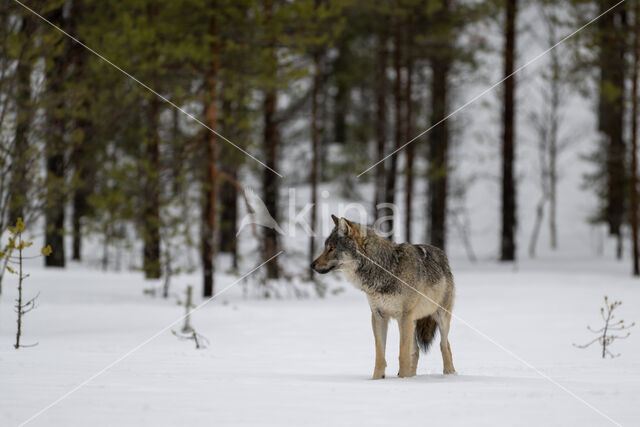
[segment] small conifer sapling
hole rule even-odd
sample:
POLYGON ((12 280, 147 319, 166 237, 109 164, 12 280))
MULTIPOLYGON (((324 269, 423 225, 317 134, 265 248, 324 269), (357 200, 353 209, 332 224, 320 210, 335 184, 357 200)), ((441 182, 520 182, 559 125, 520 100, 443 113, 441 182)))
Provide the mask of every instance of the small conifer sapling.
POLYGON ((613 342, 618 339, 627 339, 630 335, 629 329, 635 325, 635 321, 629 325, 625 324, 624 320, 614 321, 615 317, 613 313, 615 309, 621 305, 622 301, 615 301, 610 303, 607 296, 604 296, 604 307, 601 307, 600 312, 602 318, 604 322, 604 326, 598 329, 594 329, 587 325, 587 329, 598 336, 585 344, 581 345, 573 344, 577 348, 586 348, 597 342, 602 348, 602 358, 606 358, 607 355, 612 358, 620 356, 620 354, 615 354, 610 351, 610 347, 613 342), (620 335, 615 333, 626 331, 626 334, 620 335))
POLYGON ((23 328, 23 316, 35 308, 37 299, 39 294, 26 301, 23 296, 23 281, 30 276, 25 273, 23 268, 25 259, 51 255, 52 249, 48 246, 41 249, 41 255, 27 257, 23 254, 25 250, 33 245, 33 242, 22 239, 25 228, 22 218, 18 218, 15 226, 9 226, 8 231, 10 232, 9 241, 4 251, 0 252, 0 257, 5 259, 6 270, 10 273, 18 276, 18 295, 16 300, 15 309, 17 316, 17 322, 16 341, 14 345, 16 349, 23 347, 29 347, 37 345, 37 343, 28 345, 21 344, 21 340, 23 328), (17 252, 17 256, 13 254, 17 252))

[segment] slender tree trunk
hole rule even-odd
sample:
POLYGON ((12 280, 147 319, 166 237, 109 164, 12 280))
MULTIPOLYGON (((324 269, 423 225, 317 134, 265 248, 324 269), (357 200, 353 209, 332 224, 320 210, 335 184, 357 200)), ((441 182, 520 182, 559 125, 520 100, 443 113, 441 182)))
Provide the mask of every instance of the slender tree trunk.
MULTIPOLYGON (((203 297, 209 297, 214 295, 214 271, 216 216, 217 190, 216 160, 217 136, 211 132, 206 132, 205 136, 206 168, 205 182, 203 184, 205 202, 203 212, 202 243, 203 283, 203 297)), ((218 83, 219 53, 219 45, 217 39, 217 0, 211 0, 210 32, 211 40, 210 45, 211 59, 205 80, 206 88, 205 117, 206 125, 212 129, 218 129, 218 109, 217 105, 218 99, 217 87, 218 83)))
MULTIPOLYGON (((269 46, 272 64, 272 71, 271 80, 265 94, 263 106, 264 120, 265 163, 270 169, 277 170, 277 158, 279 138, 276 118, 277 100, 277 93, 276 86, 278 61, 275 50, 275 40, 271 40, 269 46)), ((268 168, 263 169, 263 200, 268 211, 277 222, 279 218, 278 199, 278 177, 268 168)), ((275 256, 279 250, 278 234, 273 228, 265 228, 263 243, 263 260, 266 261, 275 256)), ((280 269, 276 257, 266 264, 267 278, 276 280, 280 275, 280 269)), ((268 17, 268 21, 272 20, 274 9, 274 0, 265 0, 265 11, 268 17)))
MULTIPOLYGON (((559 52, 555 50, 551 52, 552 71, 551 92, 550 136, 549 143, 549 159, 548 182, 550 245, 553 250, 557 249, 558 245, 557 230, 557 189, 558 175, 557 168, 560 106, 560 80, 561 68, 559 52)), ((555 44, 555 36, 552 38, 555 44)))
MULTIPOLYGON (((220 183, 220 206, 221 206, 219 230, 219 247, 221 252, 230 253, 235 257, 237 249, 236 239, 237 225, 238 192, 236 186, 229 182, 223 179, 220 183)), ((229 168, 223 171, 237 179, 235 169, 229 168)))
MULTIPOLYGON (((434 128, 429 134, 429 171, 428 175, 429 189, 429 234, 431 244, 444 250, 446 246, 448 163, 449 134, 448 121, 444 121, 434 128)), ((430 59, 432 72, 431 93, 431 123, 435 124, 446 116, 448 108, 448 77, 451 66, 451 48, 448 40, 443 40, 441 47, 435 49, 430 59)), ((450 0, 442 0, 440 9, 435 13, 434 20, 435 25, 440 25, 450 34, 450 0)))
POLYGON ((160 213, 159 209, 160 197, 159 190, 159 142, 158 125, 160 110, 160 102, 156 97, 148 98, 147 111, 147 135, 145 147, 146 164, 145 171, 144 203, 143 216, 143 269, 147 279, 156 279, 161 277, 160 228, 160 213))
MULTIPOLYGON (((277 150, 278 142, 278 135, 275 115, 276 111, 277 93, 275 89, 271 89, 266 94, 264 102, 264 134, 266 157, 266 165, 273 169, 276 169, 277 150)), ((270 170, 265 168, 263 172, 263 180, 264 202, 268 211, 275 220, 278 221, 278 187, 277 176, 270 170)), ((275 229, 269 228, 264 228, 264 253, 263 257, 265 261, 277 254, 279 248, 278 235, 275 229)), ((268 278, 273 279, 279 278, 280 271, 277 259, 273 259, 266 265, 268 278)))
MULTIPOLYGON (((403 144, 403 106, 402 59, 401 45, 402 47, 401 25, 398 19, 394 24, 394 31, 393 42, 394 46, 393 55, 393 66, 395 75, 393 91, 394 97, 394 143, 391 151, 397 150, 403 144)), ((397 176, 398 160, 398 153, 392 155, 387 159, 388 165, 385 187, 385 203, 395 205, 396 180, 397 176)), ((388 237, 393 240, 394 227, 395 219, 393 210, 389 209, 385 209, 387 217, 389 215, 389 220, 385 221, 385 229, 391 233, 388 237)))
MULTIPOLYGON (((48 86, 47 95, 48 100, 47 113, 47 136, 46 143, 47 191, 45 211, 45 242, 53 248, 52 255, 44 257, 46 267, 65 267, 64 233, 65 213, 65 183, 65 143, 64 139, 66 130, 64 94, 64 76, 66 72, 69 60, 69 50, 67 44, 67 40, 63 38, 58 42, 64 45, 62 52, 53 59, 53 63, 46 77, 48 86)), ((62 7, 51 12, 50 20, 65 28, 62 7)))
MULTIPOLYGON (((311 233, 309 243, 309 264, 314 261, 315 253, 315 233, 317 232, 318 174, 319 139, 318 126, 318 100, 320 89, 320 54, 317 50, 313 55, 314 69, 311 105, 311 141, 312 145, 311 150, 312 163, 311 168, 311 175, 310 179, 311 183, 311 233)), ((309 279, 313 281, 314 273, 313 269, 309 268, 309 279)))
POLYGON ((27 194, 29 190, 28 168, 29 132, 33 110, 31 104, 31 85, 30 80, 32 71, 31 54, 33 27, 33 20, 29 17, 22 17, 20 33, 24 43, 17 65, 16 94, 16 123, 13 162, 14 167, 11 179, 8 221, 14 226, 19 217, 25 218, 25 207, 27 194))
MULTIPOLYGON (((513 75, 504 82, 503 140, 502 145, 502 222, 501 261, 514 261, 516 257, 516 244, 515 240, 516 226, 516 195, 514 165, 515 161, 515 95, 515 79, 513 75)), ((516 35, 515 28, 517 0, 507 0, 506 5, 504 62, 504 77, 512 74, 514 70, 516 43, 516 35)))
MULTIPOLYGON (((220 183, 220 200, 219 243, 219 251, 232 254, 233 269, 237 269, 238 265, 237 246, 237 240, 236 236, 237 230, 238 200, 238 190, 235 183, 223 179, 220 183)), ((224 96, 225 90, 220 93, 224 98, 222 103, 221 126, 223 135, 237 135, 230 122, 234 109, 230 97, 224 96)), ((237 181, 237 160, 234 158, 236 153, 231 151, 231 147, 222 145, 221 149, 222 153, 220 164, 220 168, 233 179, 237 181)))
POLYGON ((640 260, 638 236, 638 192, 637 185, 638 180, 637 173, 638 114, 638 78, 640 62, 640 0, 635 0, 634 5, 634 26, 633 49, 632 94, 632 116, 631 121, 632 125, 631 144, 631 149, 632 153, 631 160, 630 200, 631 206, 631 218, 633 261, 633 276, 640 276, 640 260))
MULTIPOLYGON (((146 109, 146 131, 144 173, 145 183, 142 196, 143 204, 142 229, 143 239, 143 270, 147 279, 155 279, 160 278, 162 273, 160 237, 160 185, 159 181, 160 159, 159 150, 160 138, 158 133, 160 109, 160 100, 155 96, 147 97, 146 109)), ((152 22, 157 19, 158 5, 149 4, 147 8, 148 19, 152 22)), ((156 73, 152 72, 151 80, 153 87, 157 87, 157 78, 156 73)), ((155 46, 153 46, 152 59, 156 57, 155 46)))
MULTIPOLYGON (((626 193, 625 189, 626 179, 624 128, 625 104, 622 97, 625 92, 626 46, 627 27, 626 18, 626 4, 622 3, 610 12, 601 17, 598 21, 600 44, 599 54, 600 82, 598 117, 599 130, 603 133, 606 146, 606 171, 607 183, 606 206, 606 220, 609 225, 610 234, 619 235, 625 211, 626 193)), ((600 8, 603 12, 615 4, 616 0, 600 0, 600 8)), ((623 254, 619 253, 618 258, 623 254)))
MULTIPOLYGON (((405 95, 404 99, 405 103, 405 137, 408 140, 414 137, 413 120, 412 86, 413 72, 413 22, 411 14, 408 18, 407 31, 407 47, 406 58, 407 62, 406 69, 405 95)), ((415 152, 414 149, 414 144, 410 144, 405 148, 406 158, 406 164, 405 175, 406 179, 405 192, 405 242, 411 242, 412 232, 411 234, 412 222, 413 196, 413 173, 415 152)))
MULTIPOLYGON (((376 151, 378 161, 384 158, 386 145, 387 131, 387 111, 386 100, 387 90, 386 85, 387 79, 386 75, 387 67, 387 21, 385 20, 385 24, 383 30, 378 34, 377 71, 377 82, 375 92, 376 102, 375 121, 376 119, 375 128, 376 151)), ((375 169, 375 193, 373 211, 374 209, 374 218, 377 219, 379 215, 377 206, 384 201, 385 185, 385 162, 381 162, 375 169)))
POLYGON ((529 246, 529 254, 530 258, 534 258, 536 250, 537 242, 540 230, 544 216, 544 206, 547 199, 543 196, 536 206, 536 216, 529 246))
MULTIPOLYGON (((82 143, 75 148, 72 156, 79 182, 78 187, 74 190, 72 205, 72 231, 73 235, 72 248, 72 260, 81 261, 82 251, 82 217, 85 215, 87 207, 87 197, 88 175, 86 166, 84 164, 85 150, 82 143)), ((84 141, 83 142, 88 144, 88 142, 84 141)))
MULTIPOLYGON (((91 166, 88 164, 90 155, 88 151, 91 145, 89 138, 91 131, 91 123, 89 118, 90 102, 87 87, 83 86, 82 100, 78 106, 78 117, 75 123, 75 128, 78 139, 74 141, 71 159, 75 171, 76 183, 73 194, 72 205, 72 260, 81 261, 82 229, 82 218, 86 213, 88 205, 87 199, 90 193, 91 166)), ((82 85, 87 76, 87 69, 88 51, 77 43, 71 47, 74 64, 74 81, 82 85)), ((81 17, 84 10, 82 1, 73 2, 73 13, 81 17)))

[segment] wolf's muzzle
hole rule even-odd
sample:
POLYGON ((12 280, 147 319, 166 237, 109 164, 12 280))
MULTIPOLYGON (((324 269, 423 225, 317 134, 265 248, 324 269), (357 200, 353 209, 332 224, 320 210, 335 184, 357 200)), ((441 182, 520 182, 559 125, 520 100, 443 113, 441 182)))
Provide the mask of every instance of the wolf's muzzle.
POLYGON ((328 267, 324 268, 318 267, 315 261, 313 262, 312 262, 310 266, 312 270, 313 270, 320 274, 325 274, 331 271, 335 268, 335 265, 328 267))

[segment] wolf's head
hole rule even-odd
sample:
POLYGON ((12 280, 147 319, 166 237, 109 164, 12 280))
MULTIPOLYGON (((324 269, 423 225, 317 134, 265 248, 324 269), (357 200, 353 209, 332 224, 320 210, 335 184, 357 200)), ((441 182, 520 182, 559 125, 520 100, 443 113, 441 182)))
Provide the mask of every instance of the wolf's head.
POLYGON ((317 259, 312 262, 311 268, 320 274, 324 274, 336 269, 340 269, 357 259, 357 252, 361 246, 367 230, 365 227, 342 218, 338 218, 332 215, 335 226, 332 232, 326 240, 324 250, 317 259))

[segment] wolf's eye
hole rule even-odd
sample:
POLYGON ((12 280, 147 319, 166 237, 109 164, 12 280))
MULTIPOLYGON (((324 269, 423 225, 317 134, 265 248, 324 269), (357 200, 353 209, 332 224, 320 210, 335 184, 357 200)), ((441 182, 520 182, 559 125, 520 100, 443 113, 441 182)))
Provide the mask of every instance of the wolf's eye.
POLYGON ((329 251, 329 253, 333 251, 333 247, 329 247, 327 250, 328 253, 329 251))

